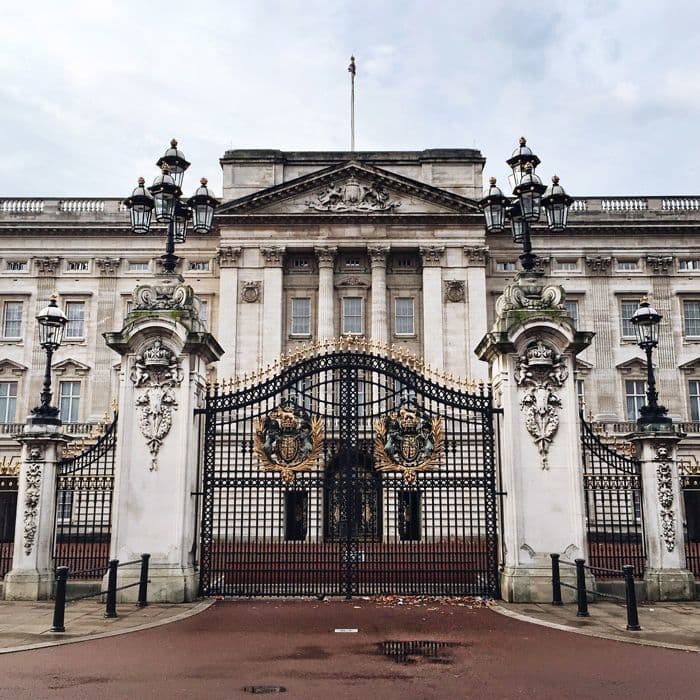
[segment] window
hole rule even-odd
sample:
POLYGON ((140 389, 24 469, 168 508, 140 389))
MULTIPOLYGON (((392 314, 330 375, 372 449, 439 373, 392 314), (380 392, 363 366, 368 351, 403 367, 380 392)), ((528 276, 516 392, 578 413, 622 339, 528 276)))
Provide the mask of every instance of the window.
POLYGON ((292 298, 291 303, 291 335, 311 336, 311 302, 310 298, 292 298))
POLYGON ((421 539, 421 494, 417 491, 398 491, 398 512, 399 534, 401 541, 417 541, 421 539))
POLYGON ((357 385, 357 399, 358 417, 364 417, 369 413, 366 409, 366 404, 369 398, 366 391, 366 384, 362 376, 358 378, 357 385))
POLYGON ((700 381, 696 380, 691 380, 689 383, 689 390, 690 410, 691 420, 696 422, 700 421, 700 381))
POLYGON ((210 267, 209 261, 189 261, 189 270, 194 271, 209 271, 210 267))
POLYGON ((363 333, 363 299, 359 297, 343 297, 342 316, 342 333, 360 335, 363 333))
POLYGON ((10 271, 27 271, 27 261, 7 261, 6 265, 6 269, 10 271))
POLYGON ((395 299, 395 331, 396 335, 415 335, 414 309, 414 298, 409 298, 400 297, 395 299))
POLYGON ((308 492, 304 490, 286 491, 284 497, 285 541, 302 541, 306 539, 307 528, 308 498, 308 492))
POLYGON ((65 328, 65 335, 66 339, 84 338, 85 302, 68 301, 65 305, 65 312, 68 319, 65 328))
POLYGON ((515 271, 516 267, 515 262, 506 261, 496 262, 496 270, 500 272, 510 272, 515 271))
POLYGON ((209 320, 209 304, 207 300, 199 299, 199 313, 200 321, 206 326, 208 326, 209 320))
POLYGON ((578 328, 578 320, 579 322, 578 313, 578 301, 572 300, 570 301, 568 300, 564 302, 565 308, 568 314, 572 319, 574 323, 574 328, 578 328))
POLYGON ((579 407, 583 407, 585 400, 585 389, 584 380, 580 379, 576 379, 576 391, 578 402, 579 407))
POLYGON ((7 301, 4 303, 3 324, 3 336, 6 338, 20 338, 22 330, 22 317, 23 303, 20 301, 7 301))
POLYGON ((630 320, 638 307, 638 302, 635 300, 621 300, 620 305, 621 327, 621 336, 624 338, 634 338, 636 337, 634 325, 632 324, 630 320))
POLYGON ((17 389, 17 382, 0 382, 0 423, 12 423, 15 421, 16 411, 17 389))
POLYGON ((352 269, 357 269, 361 267, 361 262, 359 258, 355 257, 350 257, 345 260, 345 267, 352 269))
POLYGON ((138 272, 149 271, 150 267, 149 262, 145 261, 130 261, 128 264, 128 270, 132 272, 138 272))
POLYGON ((59 384, 59 408, 61 421, 67 423, 77 422, 79 418, 80 388, 80 381, 61 381, 59 384))
POLYGON ((646 400, 645 391, 645 382, 642 380, 628 380, 625 382, 626 402, 626 416, 628 421, 636 421, 640 416, 640 408, 644 405, 646 400))
POLYGON ((73 490, 59 490, 57 494, 56 515, 57 522, 70 522, 72 516, 73 502, 73 490))
POLYGON ((684 326, 684 331, 686 336, 695 337, 700 337, 700 301, 684 301, 683 304, 684 326))
POLYGON ((414 257, 410 256, 399 256, 395 258, 395 266, 396 270, 401 271, 412 271, 416 269, 416 262, 414 257))
POLYGON ((683 259, 679 261, 679 271, 700 271, 700 259, 683 259))
POLYGON ((290 388, 289 399, 295 404, 303 408, 307 411, 311 411, 312 397, 312 385, 310 376, 300 380, 290 388))
POLYGON ((68 261, 67 266, 67 271, 80 272, 87 272, 89 269, 89 265, 88 261, 68 261))
POLYGON ((578 264, 576 261, 572 261, 558 260, 556 264, 556 269, 560 271, 576 271, 578 268, 578 264))
POLYGON ((292 270, 300 272, 308 272, 311 268, 311 263, 309 258, 305 257, 301 257, 297 256, 297 257, 292 258, 292 270))
POLYGON ((617 271, 636 271, 638 268, 638 262, 635 260, 619 260, 617 263, 617 271))

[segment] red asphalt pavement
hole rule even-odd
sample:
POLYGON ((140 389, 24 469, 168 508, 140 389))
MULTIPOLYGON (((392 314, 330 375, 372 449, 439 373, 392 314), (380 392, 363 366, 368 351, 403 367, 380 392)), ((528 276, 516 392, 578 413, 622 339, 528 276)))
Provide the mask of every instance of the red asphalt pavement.
POLYGON ((675 700, 700 697, 700 654, 640 646, 581 636, 525 623, 502 616, 490 610, 444 605, 381 607, 369 601, 254 601, 220 602, 199 615, 161 627, 110 638, 0 656, 0 698, 25 699, 196 698, 211 700, 254 697, 242 689, 246 686, 274 685, 286 687, 286 692, 272 697, 343 700, 487 698, 671 698, 675 700), (440 659, 415 658, 411 664, 398 663, 379 652, 378 643, 389 640, 423 640, 456 642, 440 659), (334 633, 335 628, 360 628, 358 633, 334 633))

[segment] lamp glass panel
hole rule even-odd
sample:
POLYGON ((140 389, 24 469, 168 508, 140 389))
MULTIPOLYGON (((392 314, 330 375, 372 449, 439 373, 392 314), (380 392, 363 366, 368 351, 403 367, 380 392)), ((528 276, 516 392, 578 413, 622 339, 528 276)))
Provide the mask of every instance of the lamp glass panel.
POLYGON ((213 212, 214 208, 208 203, 195 204, 193 208, 193 229, 198 233, 208 233, 212 229, 213 212))
POLYGON ((175 202, 174 198, 169 195, 165 195, 162 193, 158 193, 154 197, 156 220, 160 223, 166 223, 172 220, 175 202))
POLYGON ((135 233, 144 234, 149 232, 152 214, 152 208, 142 205, 135 205, 130 209, 131 227, 135 233))

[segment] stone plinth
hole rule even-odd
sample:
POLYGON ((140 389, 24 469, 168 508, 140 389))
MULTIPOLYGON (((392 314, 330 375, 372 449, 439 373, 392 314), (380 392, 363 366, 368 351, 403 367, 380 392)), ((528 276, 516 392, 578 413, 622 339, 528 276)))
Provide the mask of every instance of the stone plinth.
POLYGON ((479 357, 489 362, 495 398, 504 411, 501 430, 502 489, 505 493, 503 514, 505 551, 501 584, 504 599, 514 602, 551 602, 551 553, 559 553, 566 561, 585 556, 584 510, 577 398, 573 375, 576 355, 590 344, 592 334, 576 331, 563 306, 564 292, 562 288, 544 284, 540 275, 523 275, 497 301, 497 319, 491 332, 486 335, 476 350, 479 357))

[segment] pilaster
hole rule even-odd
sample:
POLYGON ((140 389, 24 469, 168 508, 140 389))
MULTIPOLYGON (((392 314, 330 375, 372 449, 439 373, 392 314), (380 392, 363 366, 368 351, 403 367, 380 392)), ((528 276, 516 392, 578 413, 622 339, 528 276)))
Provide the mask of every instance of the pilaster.
POLYGON ((420 246, 419 251, 422 258, 423 277, 423 355, 426 363, 438 370, 442 370, 444 366, 444 358, 443 351, 444 335, 442 297, 442 257, 445 250, 443 246, 420 246))
POLYGON ((238 329, 238 264, 242 248, 228 245, 221 245, 217 250, 217 260, 219 268, 219 320, 217 330, 218 337, 225 353, 218 366, 220 377, 233 377, 236 372, 236 341, 238 329))
POLYGON ((387 343, 389 338, 387 306, 386 263, 390 247, 386 245, 373 245, 366 247, 371 261, 371 338, 375 343, 382 344, 387 343))
POLYGON ((335 336, 334 327, 335 320, 334 311, 334 292, 333 277, 334 263, 337 252, 337 247, 326 246, 314 248, 317 259, 319 273, 318 292, 317 333, 317 340, 330 339, 335 336))
POLYGON ((489 258, 488 248, 484 246, 469 246, 464 248, 464 253, 466 261, 467 283, 467 346, 470 351, 466 353, 468 360, 467 371, 470 377, 487 381, 488 369, 484 363, 478 361, 471 350, 475 345, 487 332, 487 314, 488 304, 486 288, 486 268, 489 258))
POLYGON ((263 291, 262 356, 261 361, 263 366, 270 364, 277 358, 281 356, 282 350, 283 277, 284 246, 273 246, 269 247, 262 247, 260 251, 264 261, 263 283, 264 287, 263 291))

